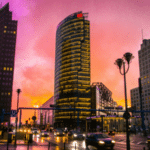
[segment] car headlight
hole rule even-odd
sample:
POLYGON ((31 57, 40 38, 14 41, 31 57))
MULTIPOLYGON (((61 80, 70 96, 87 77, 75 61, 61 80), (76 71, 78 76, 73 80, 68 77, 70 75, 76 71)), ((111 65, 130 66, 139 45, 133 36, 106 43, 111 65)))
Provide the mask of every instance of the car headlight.
POLYGON ((113 143, 115 143, 115 140, 110 141, 113 143))
POLYGON ((73 134, 74 137, 77 137, 77 134, 73 134))
POLYGON ((21 132, 24 130, 20 129, 20 133, 21 132))
POLYGON ((100 140, 99 143, 100 144, 105 144, 105 142, 100 140))

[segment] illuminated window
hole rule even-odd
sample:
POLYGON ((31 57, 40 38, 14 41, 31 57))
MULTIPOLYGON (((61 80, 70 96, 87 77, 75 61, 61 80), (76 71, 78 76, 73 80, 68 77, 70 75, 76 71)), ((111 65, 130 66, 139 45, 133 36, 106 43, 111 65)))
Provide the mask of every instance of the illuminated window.
POLYGON ((4 33, 6 33, 6 30, 4 30, 4 33))
POLYGON ((2 95, 4 95, 3 91, 1 94, 2 95))
POLYGON ((7 28, 7 26, 4 26, 4 28, 7 28))
POLYGON ((10 95, 10 92, 7 94, 10 95))
POLYGON ((9 67, 7 67, 7 71, 9 71, 9 67))
POLYGON ((3 70, 6 70, 6 67, 4 67, 3 70))
POLYGON ((12 32, 15 34, 16 34, 16 31, 12 32))
POLYGON ((12 68, 10 68, 10 71, 12 71, 12 68))

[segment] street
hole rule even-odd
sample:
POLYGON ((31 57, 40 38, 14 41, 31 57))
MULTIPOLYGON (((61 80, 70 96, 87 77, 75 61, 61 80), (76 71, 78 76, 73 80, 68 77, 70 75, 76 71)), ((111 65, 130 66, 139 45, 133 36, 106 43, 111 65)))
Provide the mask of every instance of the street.
MULTIPOLYGON (((39 137, 38 135, 34 135, 33 138, 33 143, 29 145, 29 149, 27 144, 25 144, 23 140, 18 140, 17 143, 18 144, 16 150, 63 150, 63 149, 70 150, 86 150, 85 140, 76 140, 70 139, 66 136, 60 137, 56 136, 52 133, 51 132, 49 137, 39 137), (49 144, 50 141, 50 146, 48 146, 49 144)), ((140 134, 135 134, 137 135, 132 134, 131 136, 130 134, 130 144, 131 150, 145 150, 143 149, 148 150, 146 142, 146 137, 145 137, 140 134)), ((114 150, 125 150, 126 148, 126 134, 124 133, 118 133, 114 136, 109 136, 116 141, 116 143, 114 147, 114 150)), ((0 145, 0 149, 5 150, 7 149, 6 143, 1 143, 0 145)), ((13 143, 11 144, 9 144, 9 150, 15 150, 13 143)), ((96 148, 91 146, 88 146, 89 150, 96 150, 96 148)))

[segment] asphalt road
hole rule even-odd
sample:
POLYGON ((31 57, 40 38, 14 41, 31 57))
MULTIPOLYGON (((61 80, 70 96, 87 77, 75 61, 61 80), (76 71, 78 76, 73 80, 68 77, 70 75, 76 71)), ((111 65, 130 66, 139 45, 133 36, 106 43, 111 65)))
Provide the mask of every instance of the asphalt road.
MULTIPOLYGON (((50 136, 47 138, 42 138, 34 135, 34 141, 32 145, 29 145, 29 150, 64 150, 64 145, 65 147, 65 150, 86 150, 85 140, 75 140, 69 139, 66 137, 58 137, 53 135, 53 133, 50 133, 50 136), (48 145, 50 140, 50 148, 48 145), (64 144, 65 142, 65 145, 64 144)), ((140 134, 136 134, 138 135, 130 135, 130 144, 131 150, 145 150, 143 149, 148 150, 146 142, 147 140, 148 139, 140 134)), ((110 137, 116 141, 115 147, 114 145, 114 150, 126 150, 126 134, 124 133, 120 133, 110 137)), ((28 150, 28 145, 23 142, 21 140, 17 142, 18 144, 16 149, 13 145, 14 144, 9 144, 9 150, 28 150)), ((7 150, 6 143, 0 143, 0 150, 7 150)), ((96 148, 95 147, 89 146, 88 148, 91 150, 96 150, 96 148)))

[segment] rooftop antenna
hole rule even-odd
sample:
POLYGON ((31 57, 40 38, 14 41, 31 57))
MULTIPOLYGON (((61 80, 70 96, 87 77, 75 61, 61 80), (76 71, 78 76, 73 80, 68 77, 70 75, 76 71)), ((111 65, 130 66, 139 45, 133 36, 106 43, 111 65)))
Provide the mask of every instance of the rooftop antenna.
POLYGON ((143 29, 141 30, 142 36, 142 42, 143 40, 143 29))

